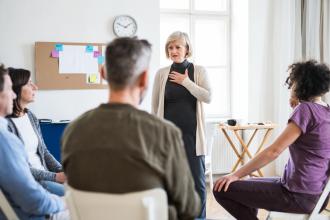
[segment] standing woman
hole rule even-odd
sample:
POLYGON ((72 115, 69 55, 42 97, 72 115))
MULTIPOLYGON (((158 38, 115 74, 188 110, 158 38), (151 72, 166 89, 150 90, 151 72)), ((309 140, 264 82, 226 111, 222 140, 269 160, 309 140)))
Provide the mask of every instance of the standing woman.
POLYGON ((16 99, 14 99, 13 111, 12 115, 8 117, 8 129, 23 141, 28 157, 28 161, 30 166, 31 172, 35 179, 47 190, 52 193, 60 196, 64 196, 64 187, 63 183, 67 179, 62 171, 62 165, 51 155, 46 146, 43 139, 38 120, 34 114, 27 108, 28 104, 34 101, 34 98, 37 87, 31 80, 31 74, 29 70, 8 68, 9 74, 13 84, 13 90, 16 94, 16 99))
POLYGON ((201 198, 202 204, 202 209, 199 218, 206 218, 206 198, 205 175, 205 160, 206 148, 204 130, 205 132, 204 123, 203 102, 209 103, 211 99, 211 92, 205 68, 201 66, 195 65, 187 60, 192 54, 192 49, 190 41, 186 33, 177 31, 171 34, 168 38, 165 47, 166 56, 173 61, 172 65, 159 70, 156 75, 153 89, 152 102, 152 113, 162 118, 164 118, 174 123, 181 131, 187 157, 195 183, 195 187, 201 198))

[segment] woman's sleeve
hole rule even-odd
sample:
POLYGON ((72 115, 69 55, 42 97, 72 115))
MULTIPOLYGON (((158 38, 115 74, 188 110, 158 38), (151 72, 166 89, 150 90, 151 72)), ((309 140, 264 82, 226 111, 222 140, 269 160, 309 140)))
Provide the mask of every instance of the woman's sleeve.
POLYGON ((56 173, 48 171, 38 169, 34 168, 33 169, 30 165, 30 170, 35 180, 39 182, 40 181, 44 180, 45 181, 50 181, 55 182, 56 180, 56 173))
POLYGON ((159 103, 160 84, 160 69, 156 74, 154 79, 152 95, 152 106, 151 113, 155 115, 157 114, 159 103))
POLYGON ((199 80, 198 84, 197 84, 189 79, 189 77, 186 78, 182 83, 182 84, 192 95, 196 97, 198 101, 201 101, 206 103, 210 103, 211 101, 211 90, 209 82, 207 75, 206 69, 202 67, 200 67, 200 73, 199 80))
POLYGON ((291 122, 293 122, 299 127, 302 132, 302 134, 304 134, 309 131, 312 126, 313 116, 313 115, 309 106, 307 103, 302 102, 295 108, 290 117, 288 121, 288 123, 291 122))

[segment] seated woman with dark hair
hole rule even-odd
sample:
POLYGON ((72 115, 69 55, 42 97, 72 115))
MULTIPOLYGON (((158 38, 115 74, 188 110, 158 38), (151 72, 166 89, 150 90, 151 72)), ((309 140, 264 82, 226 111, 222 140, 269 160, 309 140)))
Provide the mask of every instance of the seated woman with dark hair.
POLYGON ((37 86, 31 81, 31 74, 29 70, 8 68, 9 75, 13 84, 13 90, 16 94, 16 99, 14 99, 13 112, 8 118, 7 116, 9 130, 18 136, 24 144, 32 174, 39 183, 50 192, 57 195, 62 196, 64 195, 64 188, 63 184, 66 179, 65 175, 62 170, 62 166, 50 153, 47 148, 43 139, 38 120, 34 114, 27 108, 28 104, 34 101, 35 91, 37 90, 37 86))
MULTIPOLYGON (((218 179, 214 187, 214 195, 219 204, 238 220, 242 219, 247 220, 257 219, 257 209, 260 208, 273 211, 296 213, 311 213, 317 202, 326 184, 329 177, 330 147, 330 109, 329 105, 322 101, 321 97, 329 91, 330 83, 330 69, 324 64, 320 64, 313 60, 305 62, 293 63, 289 68, 290 73, 286 81, 291 92, 291 96, 290 105, 295 108, 288 121, 287 126, 280 136, 270 146, 260 153, 251 161, 233 173, 218 179), (290 156, 289 160, 286 165, 282 178, 255 178, 244 180, 239 179, 261 168, 277 158, 286 148, 289 148, 290 156), (293 99, 296 99, 293 104, 293 99)), ((322 209, 326 206, 326 202, 322 209)))

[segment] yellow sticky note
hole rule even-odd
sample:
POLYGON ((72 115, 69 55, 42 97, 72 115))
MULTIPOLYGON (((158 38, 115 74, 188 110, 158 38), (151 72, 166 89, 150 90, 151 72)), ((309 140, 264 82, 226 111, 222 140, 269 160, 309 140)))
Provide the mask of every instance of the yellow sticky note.
POLYGON ((86 77, 86 83, 91 84, 100 84, 101 82, 100 83, 100 78, 98 73, 90 73, 92 74, 87 74, 86 77))
POLYGON ((97 81, 97 75, 96 74, 92 74, 90 75, 89 76, 89 83, 96 83, 97 81))

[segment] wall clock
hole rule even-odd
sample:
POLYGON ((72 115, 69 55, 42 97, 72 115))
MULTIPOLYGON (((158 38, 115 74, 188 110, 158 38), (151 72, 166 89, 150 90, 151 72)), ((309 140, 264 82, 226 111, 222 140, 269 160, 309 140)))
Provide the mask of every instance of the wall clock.
POLYGON ((131 37, 135 35, 137 31, 137 25, 136 21, 133 17, 126 15, 120 15, 116 17, 115 18, 113 24, 113 30, 116 36, 121 37, 131 37))

